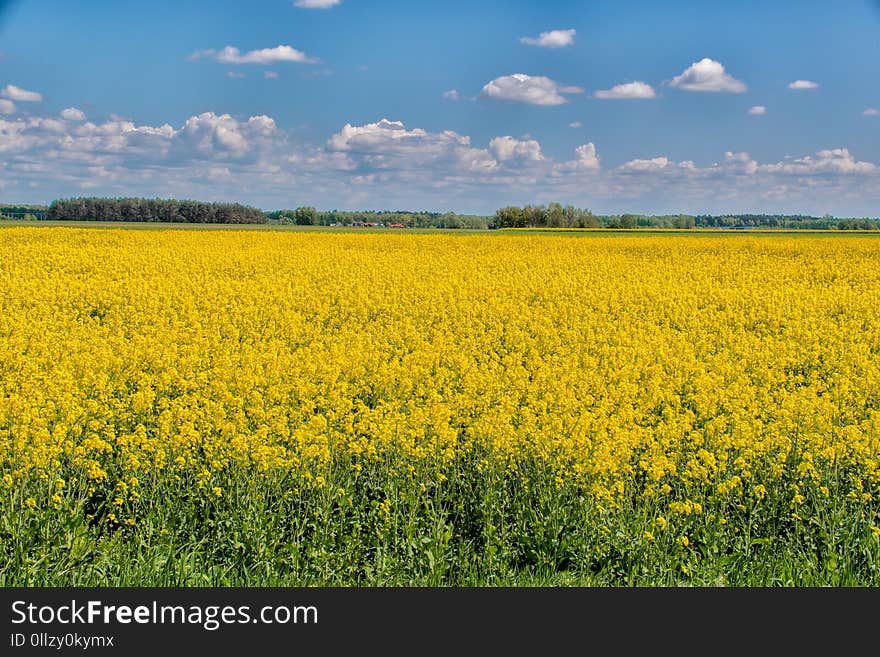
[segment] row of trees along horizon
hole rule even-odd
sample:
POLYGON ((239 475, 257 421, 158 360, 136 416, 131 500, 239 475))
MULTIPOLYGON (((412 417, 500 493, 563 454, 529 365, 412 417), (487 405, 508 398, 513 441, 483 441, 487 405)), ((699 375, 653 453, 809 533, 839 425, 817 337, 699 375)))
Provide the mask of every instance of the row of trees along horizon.
POLYGON ((313 226, 348 226, 370 224, 386 226, 397 224, 410 228, 484 229, 509 228, 604 228, 613 229, 666 228, 685 229, 701 227, 872 230, 880 229, 880 218, 839 218, 826 214, 822 218, 808 215, 756 214, 693 215, 689 214, 649 215, 628 213, 611 215, 595 215, 588 209, 554 203, 543 205, 505 206, 491 215, 458 214, 453 212, 386 210, 353 211, 345 210, 318 210, 311 206, 269 211, 242 204, 169 199, 78 197, 53 201, 48 207, 36 205, 0 205, 0 218, 16 218, 39 219, 38 214, 52 221, 99 221, 228 224, 271 224, 313 226))

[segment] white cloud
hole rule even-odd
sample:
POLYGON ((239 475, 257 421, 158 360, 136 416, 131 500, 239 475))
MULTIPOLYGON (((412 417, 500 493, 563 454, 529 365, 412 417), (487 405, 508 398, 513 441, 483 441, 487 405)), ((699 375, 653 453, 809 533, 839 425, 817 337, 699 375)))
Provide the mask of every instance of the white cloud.
POLYGON ((758 171, 759 165, 747 152, 736 152, 726 151, 723 166, 725 171, 732 173, 737 173, 741 174, 752 175, 758 171))
POLYGON ((167 153, 167 145, 176 132, 167 124, 160 127, 137 126, 131 121, 112 120, 102 124, 70 122, 49 117, 30 117, 13 121, 0 121, 0 150, 21 155, 39 162, 52 161, 62 168, 65 161, 76 161, 86 164, 101 164, 113 160, 153 158, 167 153))
POLYGON ((864 110, 863 115, 868 116, 880 116, 880 110, 879 110, 875 108, 868 108, 864 110))
POLYGON ((553 173, 557 175, 569 173, 597 172, 600 167, 600 159, 597 153, 595 145, 591 142, 579 146, 575 149, 576 159, 557 164, 553 168, 553 173))
POLYGON ((703 58, 702 60, 695 62, 681 74, 673 78, 670 85, 674 87, 690 91, 743 93, 748 88, 745 84, 729 75, 721 63, 709 58, 703 58))
POLYGON ((387 119, 365 124, 347 124, 318 144, 297 141, 298 131, 279 128, 270 116, 242 118, 219 112, 204 112, 178 124, 144 125, 118 117, 102 122, 76 121, 56 115, 0 117, 0 165, 4 189, 38 189, 42 198, 72 196, 88 189, 90 194, 113 196, 167 196, 240 201, 270 208, 285 207, 293 197, 319 207, 404 207, 489 213, 506 204, 545 203, 556 200, 601 212, 726 212, 754 210, 872 215, 880 204, 880 166, 859 160, 844 147, 759 164, 749 153, 728 151, 718 163, 700 165, 659 154, 633 158, 621 166, 603 169, 594 143, 578 145, 570 161, 553 160, 534 137, 502 135, 475 146, 467 135, 448 130, 432 131, 387 119))
POLYGON ((0 114, 13 114, 16 110, 15 104, 11 101, 3 99, 0 99, 0 114))
POLYGON ((780 162, 761 164, 754 160, 749 153, 727 151, 722 162, 699 168, 691 161, 676 162, 665 156, 643 159, 630 160, 617 168, 620 173, 663 174, 668 179, 670 175, 682 175, 690 179, 704 178, 711 175, 716 182, 725 181, 731 182, 738 176, 746 176, 757 180, 760 173, 762 182, 770 182, 775 176, 792 177, 821 177, 829 180, 842 176, 876 173, 879 169, 874 163, 857 161, 846 148, 839 148, 819 151, 815 155, 797 158, 787 157, 780 162))
POLYGON ((756 105, 751 107, 748 111, 748 115, 762 115, 766 114, 767 110, 765 106, 760 105, 756 105))
POLYGON ((392 121, 382 117, 378 122, 357 126, 348 123, 327 142, 330 150, 367 152, 393 149, 399 151, 421 149, 432 144, 456 141, 466 145, 467 139, 449 131, 441 135, 429 133, 421 128, 407 130, 401 121, 392 121))
POLYGON ((41 135, 36 134, 31 129, 31 125, 23 119, 11 120, 0 119, 0 153, 9 153, 29 151, 40 145, 46 139, 41 135))
POLYGON ((190 117, 175 135, 175 145, 181 157, 192 157, 195 153, 200 157, 215 159, 243 158, 248 159, 258 159, 260 154, 273 153, 286 143, 285 135, 278 130, 273 118, 263 115, 252 116, 246 121, 240 121, 227 114, 218 114, 211 112, 206 112, 196 116, 190 117))
POLYGON ((540 33, 537 38, 531 37, 522 37, 519 41, 525 44, 530 45, 548 48, 562 48, 573 44, 576 31, 575 29, 568 29, 564 30, 554 30, 540 33))
POLYGON ((449 100, 456 101, 460 100, 460 96, 459 92, 455 89, 450 89, 442 93, 442 97, 449 100))
POLYGON ((239 153, 244 152, 248 146, 247 140, 242 133, 240 124, 227 114, 219 115, 209 112, 188 119, 181 131, 181 138, 194 145, 196 149, 206 153, 219 149, 239 153))
POLYGON ((623 173, 661 173, 665 175, 680 174, 692 179, 710 176, 714 179, 732 181, 734 177, 743 175, 757 179, 758 174, 764 182, 772 180, 774 176, 793 177, 821 177, 829 180, 842 176, 876 173, 879 169, 874 163, 858 161, 844 148, 818 151, 814 156, 806 156, 798 158, 788 157, 779 162, 762 164, 753 159, 749 153, 727 151, 722 162, 699 168, 691 161, 676 162, 665 156, 630 160, 616 169, 623 173))
POLYGON ((243 53, 235 46, 227 46, 218 51, 211 49, 196 51, 187 58, 193 60, 204 58, 211 58, 220 63, 233 64, 255 64, 264 65, 282 62, 315 63, 320 60, 309 57, 303 52, 288 45, 279 45, 275 47, 253 50, 243 53))
POLYGON ((502 162, 507 162, 511 160, 528 161, 543 161, 544 157, 541 151, 541 147, 538 141, 532 139, 524 140, 518 140, 510 136, 494 137, 489 144, 489 149, 497 161, 502 162))
POLYGON ((665 156, 659 156, 652 158, 639 158, 627 161, 615 169, 615 173, 624 174, 630 181, 633 175, 639 175, 639 180, 654 179, 660 184, 670 184, 671 180, 682 178, 688 180, 704 175, 711 174, 717 165, 704 169, 698 168, 692 160, 685 160, 677 162, 665 156))
POLYGON ((131 163, 160 160, 167 156, 177 133, 168 123, 158 126, 137 126, 133 121, 119 120, 111 120, 101 124, 86 122, 74 127, 66 128, 67 131, 54 146, 62 159, 81 160, 94 164, 131 163))
POLYGON ((58 114, 65 120, 78 122, 86 120, 86 115, 82 110, 72 107, 63 110, 58 114))
POLYGON ((328 9, 341 4, 341 0, 295 0, 294 6, 307 9, 328 9))
POLYGON ((43 99, 42 95, 38 92, 26 90, 11 84, 7 84, 0 92, 0 95, 12 101, 27 102, 39 102, 43 99))
POLYGON ((229 115, 207 112, 189 118, 179 130, 166 123, 160 126, 138 125, 128 120, 111 120, 98 124, 90 122, 74 123, 48 118, 35 117, 6 123, 0 129, 0 141, 10 150, 39 161, 52 161, 62 168, 65 162, 79 162, 81 166, 101 166, 120 170, 151 170, 155 167, 165 167, 170 174, 180 166, 197 166, 199 162, 235 162, 242 166, 259 161, 275 158, 287 145, 287 134, 277 130, 273 119, 265 116, 255 116, 240 122, 229 115))
POLYGON ((264 72, 264 78, 267 79, 276 79, 280 76, 277 72, 273 71, 268 71, 264 72))
POLYGON ((621 171, 644 172, 653 172, 665 169, 675 164, 665 156, 648 159, 636 159, 628 161, 619 167, 621 171))
POLYGON ((327 141, 327 149, 331 152, 346 153, 349 158, 347 166, 354 169, 387 170, 405 171, 407 175, 416 175, 416 170, 430 175, 430 168, 454 171, 458 173, 491 171, 498 167, 498 163, 487 150, 473 148, 470 144, 470 138, 449 130, 438 133, 432 133, 420 128, 408 130, 401 121, 392 121, 384 118, 377 122, 358 126, 347 124, 327 141))
POLYGON ((226 74, 227 77, 237 79, 241 79, 246 77, 247 76, 243 73, 238 71, 228 71, 226 74))
POLYGON ((650 99, 656 97, 655 91, 649 84, 639 81, 619 84, 607 90, 599 90, 594 93, 595 97, 601 99, 650 99))
POLYGON ((282 62, 315 63, 316 59, 310 58, 303 52, 287 45, 280 45, 273 48, 268 48, 253 50, 243 54, 235 47, 227 46, 217 54, 217 60, 224 63, 239 64, 266 64, 282 62))
POLYGON ((815 82, 807 80, 798 80, 791 82, 788 86, 789 89, 798 90, 810 90, 818 88, 819 84, 815 82))
POLYGON ((67 128, 66 124, 62 121, 51 117, 30 117, 28 120, 28 125, 33 128, 53 133, 62 134, 66 132, 67 128))
POLYGON ((761 170, 766 172, 802 175, 833 174, 865 174, 877 171, 877 165, 869 162, 858 162, 845 147, 818 151, 816 157, 808 156, 797 158, 789 158, 781 162, 774 164, 761 165, 761 170))
POLYGON ((482 88, 481 96, 498 100, 508 101, 545 106, 554 106, 569 102, 562 94, 582 93, 583 89, 579 87, 562 85, 549 78, 542 76, 530 76, 526 74, 518 73, 508 76, 502 76, 490 81, 482 88))
POLYGON ((577 128, 581 128, 583 124, 579 121, 575 121, 568 124, 568 127, 571 128, 575 129, 577 128))

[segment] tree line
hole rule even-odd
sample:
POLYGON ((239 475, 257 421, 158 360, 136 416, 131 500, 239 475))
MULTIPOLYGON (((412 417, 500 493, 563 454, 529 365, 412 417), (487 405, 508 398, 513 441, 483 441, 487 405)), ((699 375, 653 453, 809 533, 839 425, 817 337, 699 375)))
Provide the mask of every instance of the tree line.
POLYGON ((558 203, 551 203, 547 206, 526 205, 522 207, 508 206, 498 209, 494 216, 493 227, 500 228, 537 228, 541 227, 554 228, 597 228, 602 226, 600 220, 587 209, 576 208, 571 205, 562 206, 558 203))
POLYGON ((694 228, 696 224, 693 215, 667 215, 659 216, 639 215, 627 213, 616 215, 595 215, 588 209, 554 203, 546 205, 507 206, 496 211, 492 224, 495 228, 592 228, 631 229, 641 227, 672 228, 694 228))
POLYGON ((588 209, 553 202, 546 205, 507 206, 500 208, 492 215, 459 214, 452 212, 393 210, 318 210, 311 206, 268 211, 240 204, 169 199, 78 197, 55 200, 48 206, 17 204, 0 205, 0 218, 94 221, 204 223, 217 224, 256 224, 267 223, 309 226, 352 226, 369 225, 414 228, 475 229, 524 228, 606 228, 610 229, 669 228, 679 229, 702 228, 748 229, 753 228, 867 230, 880 230, 880 218, 838 218, 827 214, 822 217, 800 214, 685 214, 649 215, 630 213, 603 215, 594 214, 588 209))
POLYGON ((361 211, 350 211, 336 210, 320 211, 310 206, 302 206, 297 208, 271 211, 265 214, 270 221, 282 224, 312 226, 349 226, 365 224, 380 224, 384 226, 399 224, 407 228, 447 228, 470 229, 487 229, 492 227, 491 217, 479 215, 459 214, 452 212, 438 212, 395 210, 361 211))
POLYGON ((628 213, 608 215, 594 215, 589 210, 553 203, 546 206, 527 205, 522 207, 508 206, 497 210, 490 223, 489 228, 601 228, 616 229, 661 228, 685 229, 710 227, 736 229, 759 228, 863 230, 880 230, 880 220, 873 218, 838 218, 828 215, 817 217, 808 215, 758 214, 693 215, 689 214, 649 215, 628 213))
POLYGON ((821 217, 799 214, 746 214, 708 215, 695 215, 696 225, 700 227, 745 228, 817 229, 836 229, 851 230, 855 229, 872 230, 880 228, 880 224, 876 219, 862 218, 837 218, 828 214, 821 217))
POLYGON ((255 224, 266 223, 267 217, 260 209, 235 203, 203 202, 188 200, 165 199, 80 197, 76 198, 56 200, 50 204, 47 215, 48 220, 147 222, 200 223, 207 224, 255 224))

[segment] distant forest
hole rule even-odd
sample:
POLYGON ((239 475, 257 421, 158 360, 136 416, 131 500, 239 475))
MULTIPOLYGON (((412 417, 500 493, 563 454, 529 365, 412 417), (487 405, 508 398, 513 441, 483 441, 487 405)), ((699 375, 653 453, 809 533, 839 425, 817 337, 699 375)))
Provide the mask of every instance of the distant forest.
POLYGON ((704 215, 647 215, 639 214, 595 215, 587 209, 556 203, 545 205, 507 206, 496 211, 494 215, 465 215, 448 212, 417 212, 400 210, 364 211, 320 211, 308 206, 291 209, 266 212, 269 222, 284 224, 325 226, 379 225, 386 226, 397 224, 410 228, 454 228, 477 229, 517 228, 598 228, 621 229, 650 228, 675 228, 680 229, 713 227, 735 229, 755 228, 880 230, 880 220, 865 218, 836 218, 829 215, 818 217, 805 215, 754 214, 704 215))
POLYGON ((189 200, 132 198, 89 198, 56 199, 49 206, 24 204, 0 204, 0 219, 148 222, 232 224, 271 224, 313 226, 360 226, 463 229, 532 228, 605 228, 609 229, 672 228, 680 229, 701 228, 750 229, 759 228, 867 230, 880 230, 880 218, 840 218, 827 215, 821 217, 799 214, 681 214, 659 215, 632 214, 596 215, 588 209, 554 203, 547 205, 505 206, 491 215, 482 215, 400 210, 319 210, 310 206, 268 211, 236 203, 204 202, 189 200))
POLYGON ((164 222, 218 224, 255 224, 267 222, 266 216, 260 209, 233 203, 198 202, 189 200, 128 198, 92 198, 65 199, 53 201, 48 208, 47 220, 146 222, 164 222))
POLYGON ((872 218, 836 218, 830 215, 819 217, 804 215, 758 214, 695 215, 686 214, 664 215, 623 214, 613 215, 594 215, 588 210, 552 203, 547 206, 510 206, 497 210, 492 222, 492 227, 549 228, 598 228, 621 229, 650 228, 674 228, 678 229, 707 228, 747 229, 756 228, 871 230, 880 230, 880 220, 872 218))
POLYGON ((457 214, 452 212, 405 211, 400 210, 360 211, 343 211, 339 210, 319 211, 312 207, 300 207, 293 210, 278 210, 267 213, 267 218, 271 221, 283 224, 325 226, 347 226, 375 224, 385 226, 399 224, 407 228, 443 228, 466 229, 486 229, 495 227, 491 216, 457 214))

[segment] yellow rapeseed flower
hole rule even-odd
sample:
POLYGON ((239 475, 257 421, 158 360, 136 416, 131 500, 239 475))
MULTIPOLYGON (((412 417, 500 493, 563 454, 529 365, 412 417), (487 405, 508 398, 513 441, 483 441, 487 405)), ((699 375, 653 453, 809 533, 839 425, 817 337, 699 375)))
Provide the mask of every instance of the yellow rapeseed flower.
POLYGON ((0 355, 4 368, 0 401, 0 467, 6 489, 42 481, 48 495, 70 489, 109 501, 98 515, 184 485, 222 495, 225 472, 240 471, 257 480, 289 479, 297 495, 350 480, 365 481, 386 464, 424 492, 450 479, 508 477, 532 493, 541 489, 533 463, 561 488, 570 487, 604 518, 635 502, 662 532, 669 522, 703 523, 702 515, 732 508, 745 515, 751 502, 791 498, 798 512, 841 491, 838 473, 848 473, 843 494, 869 512, 880 494, 879 416, 872 402, 880 385, 880 364, 869 343, 880 289, 880 241, 871 236, 632 235, 614 236, 331 233, 260 231, 145 231, 23 227, 0 229, 0 256, 4 278, 0 355))

